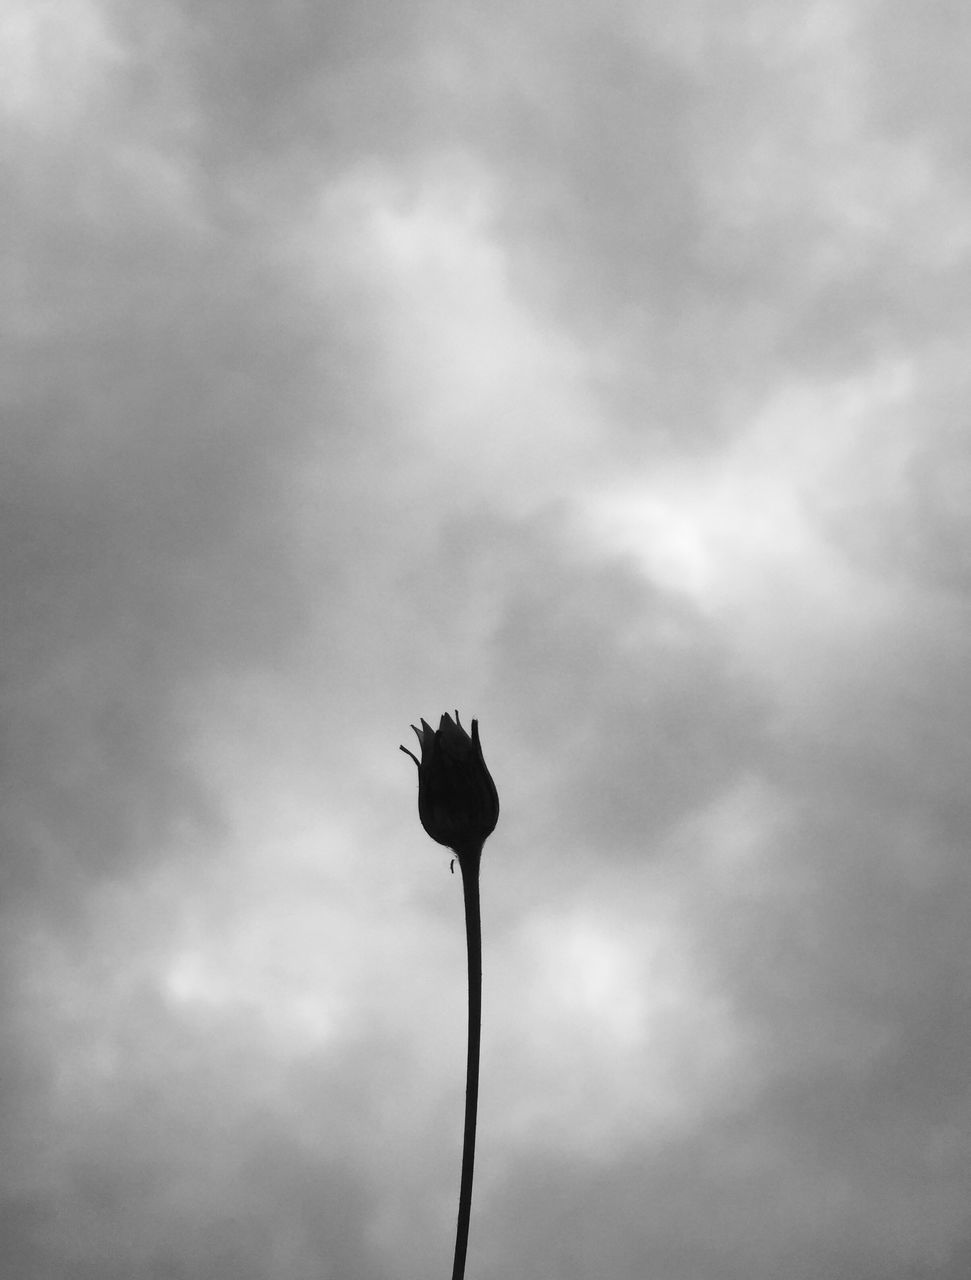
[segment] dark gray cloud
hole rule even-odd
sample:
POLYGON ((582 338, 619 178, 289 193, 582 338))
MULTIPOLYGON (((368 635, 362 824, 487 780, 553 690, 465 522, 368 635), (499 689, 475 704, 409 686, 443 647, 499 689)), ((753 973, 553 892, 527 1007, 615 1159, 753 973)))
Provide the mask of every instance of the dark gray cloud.
POLYGON ((967 84, 961 72, 961 55, 969 37, 968 15, 961 5, 944 0, 926 8, 921 22, 907 5, 897 2, 876 7, 869 16, 867 35, 873 55, 873 101, 881 121, 900 135, 929 141, 935 151, 943 152, 953 164, 964 171, 971 155, 967 125, 967 84))
MULTIPOLYGON (((295 441, 286 403, 302 373, 285 340, 285 315, 238 321, 240 282, 229 280, 230 263, 208 269, 205 290, 193 283, 194 254, 166 264, 172 275, 142 298, 137 281, 119 280, 115 315, 93 312, 31 351, 27 403, 12 406, 3 479, 6 719, 11 742, 6 764, 19 838, 36 842, 25 858, 40 867, 48 854, 107 867, 158 839, 161 824, 207 822, 209 804, 179 758, 194 685, 214 670, 277 659, 304 613, 279 514, 280 479, 295 441), (270 423, 278 441, 277 469, 266 469, 264 437, 270 423)), ((242 297, 264 296, 257 279, 242 284, 242 297)))
POLYGON ((118 1026, 79 1026, 74 1045, 69 1027, 56 1027, 53 1056, 36 1052, 37 1075, 14 1091, 20 1121, 10 1126, 8 1149, 22 1157, 7 1167, 3 1179, 3 1256, 8 1275, 102 1275, 302 1276, 315 1269, 336 1277, 386 1274, 367 1239, 366 1223, 374 1214, 374 1198, 348 1156, 348 1137, 358 1125, 372 1085, 363 1083, 367 1070, 346 1066, 363 1084, 349 1090, 327 1063, 314 1063, 312 1085, 267 1057, 246 1027, 226 1020, 199 1026, 175 1017, 156 992, 142 990, 127 1001, 118 1026))
POLYGON ((617 855, 650 858, 659 854, 663 834, 671 825, 748 771, 757 755, 764 711, 757 686, 746 687, 729 670, 730 658, 701 620, 677 598, 647 586, 629 563, 562 562, 554 549, 522 543, 517 548, 517 565, 507 574, 507 605, 496 631, 495 660, 501 673, 494 695, 508 723, 538 757, 555 761, 543 805, 556 815, 560 846, 583 859, 617 855))

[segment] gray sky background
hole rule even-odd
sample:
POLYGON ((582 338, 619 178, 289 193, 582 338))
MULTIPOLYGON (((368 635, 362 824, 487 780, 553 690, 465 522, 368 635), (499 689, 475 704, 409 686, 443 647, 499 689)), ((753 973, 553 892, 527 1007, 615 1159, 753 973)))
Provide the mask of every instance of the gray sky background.
POLYGON ((481 1115, 469 1280, 964 1280, 971 1269, 971 628, 971 9, 956 0, 693 0, 582 4, 5 0, 0 25, 4 213, 0 467, 2 742, 1 1276, 15 1280, 421 1280, 450 1273, 464 1085, 465 965, 460 883, 418 824, 414 767, 397 749, 419 716, 477 715, 503 812, 484 859, 485 991, 481 1115))

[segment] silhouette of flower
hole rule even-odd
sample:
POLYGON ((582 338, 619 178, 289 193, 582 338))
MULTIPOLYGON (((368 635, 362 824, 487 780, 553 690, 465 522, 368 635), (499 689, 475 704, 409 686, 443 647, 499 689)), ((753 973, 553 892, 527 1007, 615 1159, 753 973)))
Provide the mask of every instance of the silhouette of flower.
POLYGON ((410 756, 418 767, 420 820, 429 837, 455 851, 462 873, 467 943, 469 1005, 465 1116, 457 1225, 452 1280, 464 1280, 470 1224, 476 1131, 481 1027, 482 958, 479 881, 480 857, 484 842, 497 825, 499 814, 498 792, 484 760, 475 719, 471 721, 471 738, 462 725, 456 710, 454 722, 446 712, 436 731, 422 718, 420 728, 412 726, 420 743, 421 758, 402 745, 400 749, 410 756))
POLYGON ((447 713, 442 715, 439 727, 436 731, 422 718, 420 728, 412 726, 420 743, 421 759, 403 745, 399 748, 414 759, 418 768, 419 790, 419 817, 426 832, 433 840, 450 848, 459 856, 478 853, 498 822, 499 804, 497 789, 484 760, 479 738, 477 719, 471 721, 471 737, 461 724, 457 710, 454 721, 447 713))

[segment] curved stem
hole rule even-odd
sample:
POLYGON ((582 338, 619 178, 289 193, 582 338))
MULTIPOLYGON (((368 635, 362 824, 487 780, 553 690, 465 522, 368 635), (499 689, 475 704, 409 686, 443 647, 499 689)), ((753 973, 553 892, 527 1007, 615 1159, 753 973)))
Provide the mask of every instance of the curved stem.
POLYGON ((479 879, 481 848, 463 854, 459 859, 463 885, 468 958, 468 1039, 465 1118, 457 1227, 452 1280, 464 1280, 470 1220, 476 1128, 481 1021, 481 933, 479 879))

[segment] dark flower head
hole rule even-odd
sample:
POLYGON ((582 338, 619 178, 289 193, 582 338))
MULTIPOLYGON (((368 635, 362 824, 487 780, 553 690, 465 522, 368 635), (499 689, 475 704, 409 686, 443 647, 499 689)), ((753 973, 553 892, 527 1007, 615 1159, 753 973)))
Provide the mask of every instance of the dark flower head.
POLYGON ((471 721, 471 737, 461 725, 457 710, 454 721, 447 713, 442 715, 439 727, 436 731, 422 718, 420 729, 412 725, 421 747, 421 759, 404 746, 400 747, 417 763, 419 783, 419 817, 427 835, 460 855, 480 852, 484 842, 497 825, 499 810, 497 789, 485 764, 479 739, 477 719, 471 721))

